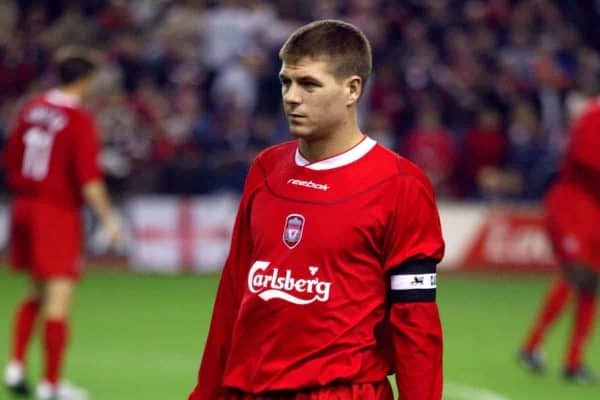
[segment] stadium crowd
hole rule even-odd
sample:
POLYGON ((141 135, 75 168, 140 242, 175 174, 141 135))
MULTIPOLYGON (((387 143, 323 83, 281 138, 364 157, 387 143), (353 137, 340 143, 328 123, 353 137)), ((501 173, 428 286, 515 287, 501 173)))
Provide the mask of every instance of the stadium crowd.
POLYGON ((555 170, 566 141, 569 123, 588 97, 596 92, 600 58, 594 42, 593 15, 579 11, 575 2, 536 0, 246 0, 112 0, 50 1, 23 0, 0 3, 0 147, 8 132, 14 112, 23 99, 56 83, 49 71, 50 57, 55 48, 70 44, 98 49, 103 61, 96 90, 89 103, 99 122, 104 148, 101 160, 112 192, 120 197, 141 193, 192 194, 241 189, 249 163, 260 149, 288 138, 277 75, 281 63, 276 55, 284 39, 298 26, 313 19, 337 18, 352 22, 364 30, 373 45, 374 75, 362 102, 361 125, 364 132, 425 168, 440 198, 538 199, 555 170))

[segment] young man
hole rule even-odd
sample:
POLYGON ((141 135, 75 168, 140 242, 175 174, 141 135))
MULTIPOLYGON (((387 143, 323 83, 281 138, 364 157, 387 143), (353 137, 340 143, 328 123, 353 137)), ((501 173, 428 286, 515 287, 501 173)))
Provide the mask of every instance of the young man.
POLYGON ((229 257, 223 270, 196 388, 189 396, 189 400, 244 399, 392 399, 392 390, 386 377, 394 372, 401 398, 415 400, 440 400, 442 391, 442 334, 436 299, 436 265, 442 257, 444 249, 437 209, 429 182, 417 167, 366 137, 357 127, 357 105, 371 70, 371 51, 367 39, 356 27, 340 21, 326 20, 305 25, 291 35, 280 51, 283 104, 292 135, 299 139, 269 148, 257 157, 249 172, 236 219, 229 257))
POLYGON ((565 157, 559 177, 547 195, 545 203, 546 207, 549 231, 555 252, 563 267, 562 276, 554 282, 548 293, 544 304, 529 335, 526 339, 519 356, 522 363, 535 372, 543 372, 544 366, 539 351, 544 335, 563 310, 570 296, 573 295, 575 302, 575 315, 570 343, 564 364, 563 376, 568 380, 584 383, 594 380, 593 374, 585 367, 583 360, 583 352, 593 326, 600 269, 600 232, 598 228, 600 221, 600 158, 598 154, 600 147, 600 101, 594 101, 572 129, 570 145, 565 157))
POLYGON ((81 100, 89 91, 95 65, 92 55, 73 49, 63 49, 57 53, 56 62, 61 85, 27 102, 20 111, 8 140, 4 154, 8 183, 14 194, 11 212, 10 243, 11 264, 15 269, 26 271, 31 279, 30 291, 19 306, 15 315, 11 357, 5 371, 5 384, 17 396, 28 397, 29 389, 26 383, 25 366, 26 353, 34 327, 38 321, 42 331, 44 355, 44 369, 43 380, 37 388, 37 399, 69 400, 86 398, 85 391, 59 380, 67 346, 69 330, 68 317, 75 285, 82 273, 82 228, 80 218, 80 208, 84 200, 97 215, 109 239, 114 243, 120 239, 120 225, 111 207, 98 164, 99 148, 94 120, 82 107, 81 100))

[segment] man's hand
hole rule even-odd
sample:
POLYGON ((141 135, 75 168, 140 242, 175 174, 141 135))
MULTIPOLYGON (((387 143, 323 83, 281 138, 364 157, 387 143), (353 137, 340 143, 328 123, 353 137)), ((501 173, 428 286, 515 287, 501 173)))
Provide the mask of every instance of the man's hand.
POLYGON ((100 179, 86 183, 83 187, 82 193, 87 203, 98 218, 102 226, 102 234, 107 246, 116 247, 123 244, 123 234, 121 222, 118 216, 112 207, 109 198, 105 185, 100 179))
POLYGON ((123 242, 123 231, 121 222, 119 218, 115 213, 111 213, 105 218, 101 220, 102 230, 102 234, 107 244, 111 247, 118 248, 123 242))

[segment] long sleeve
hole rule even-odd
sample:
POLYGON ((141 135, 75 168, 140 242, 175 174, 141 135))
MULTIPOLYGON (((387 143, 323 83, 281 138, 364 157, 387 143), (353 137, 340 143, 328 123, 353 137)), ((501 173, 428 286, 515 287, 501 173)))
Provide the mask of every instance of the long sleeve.
POLYGON ((198 380, 196 386, 190 395, 189 400, 219 399, 222 392, 222 379, 230 348, 230 340, 234 323, 236 318, 236 312, 239 303, 237 299, 234 278, 227 262, 222 274, 213 310, 212 318, 198 375, 198 380))
POLYGON ((440 400, 442 396, 443 378, 443 344, 442 329, 436 299, 436 289, 437 285, 436 266, 443 256, 444 246, 439 218, 432 189, 424 176, 420 179, 406 178, 400 185, 396 212, 387 233, 386 244, 385 276, 388 281, 388 317, 386 323, 388 330, 387 334, 400 400, 440 400))
POLYGON ((249 206, 248 195, 252 179, 252 169, 247 179, 244 193, 241 200, 233 232, 229 255, 223 269, 216 297, 209 331, 198 375, 198 382, 187 400, 216 400, 222 398, 223 390, 222 381, 231 345, 230 341, 243 291, 243 282, 248 268, 251 262, 252 250, 252 242, 249 223, 249 206))
POLYGON ((388 319, 390 328, 396 379, 400 400, 438 400, 442 398, 443 375, 443 344, 442 331, 437 304, 432 302, 402 303, 396 303, 391 306, 388 319))
POLYGON ((99 162, 100 144, 98 138, 97 128, 94 120, 90 115, 82 113, 77 120, 76 131, 73 135, 73 147, 72 145, 75 174, 78 183, 81 186, 94 180, 102 178, 102 173, 99 162))

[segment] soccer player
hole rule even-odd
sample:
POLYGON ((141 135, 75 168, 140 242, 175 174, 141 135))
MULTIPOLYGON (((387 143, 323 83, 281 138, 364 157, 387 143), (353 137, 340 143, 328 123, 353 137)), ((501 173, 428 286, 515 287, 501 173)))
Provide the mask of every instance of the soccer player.
POLYGON ((40 400, 69 400, 86 398, 85 391, 59 379, 69 337, 69 325, 68 318, 75 286, 82 273, 82 225, 80 219, 80 208, 84 200, 97 215, 109 240, 114 243, 121 239, 121 228, 106 191, 98 164, 99 150, 95 123, 91 115, 82 108, 82 98, 89 92, 96 64, 94 56, 87 51, 65 48, 56 53, 56 63, 60 84, 57 88, 43 93, 24 104, 17 116, 4 153, 8 184, 14 194, 11 211, 10 242, 11 267, 27 272, 31 279, 30 291, 18 307, 15 315, 11 356, 5 371, 5 384, 17 396, 27 397, 30 391, 26 381, 26 353, 34 327, 38 321, 42 332, 44 356, 43 380, 37 387, 36 398, 40 400))
POLYGON ((584 350, 592 329, 596 308, 596 295, 598 288, 598 276, 600 272, 600 165, 600 101, 595 100, 572 128, 570 144, 566 154, 557 180, 548 192, 545 203, 549 231, 555 252, 562 265, 562 274, 552 285, 536 321, 519 354, 522 363, 535 372, 543 372, 544 364, 539 351, 545 334, 564 309, 570 297, 574 297, 575 311, 571 336, 564 364, 563 376, 568 380, 583 383, 594 381, 594 376, 586 366, 583 359, 584 350))
POLYGON ((256 158, 249 171, 235 224, 230 252, 222 273, 196 387, 190 395, 189 400, 242 399, 393 399, 387 376, 395 373, 400 398, 414 400, 440 400, 442 391, 442 330, 436 302, 436 265, 443 256, 444 246, 436 204, 430 183, 418 167, 381 146, 360 131, 357 122, 357 106, 371 70, 371 48, 363 33, 352 25, 336 20, 322 20, 303 26, 290 36, 279 52, 282 63, 280 78, 284 108, 294 140, 267 149, 256 158))

